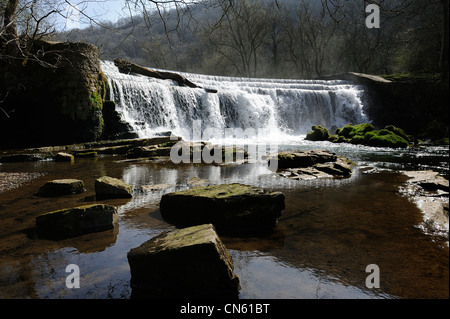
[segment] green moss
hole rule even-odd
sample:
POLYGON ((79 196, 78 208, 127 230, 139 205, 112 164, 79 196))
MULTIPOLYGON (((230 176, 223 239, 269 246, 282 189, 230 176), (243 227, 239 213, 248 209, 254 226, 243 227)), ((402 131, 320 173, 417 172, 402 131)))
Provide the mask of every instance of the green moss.
POLYGON ((216 185, 203 187, 203 186, 199 187, 195 187, 184 191, 178 192, 179 194, 195 196, 215 198, 221 198, 233 196, 239 196, 249 194, 258 194, 262 191, 256 187, 239 184, 226 184, 224 185, 216 185))
POLYGON ((355 136, 357 135, 364 136, 365 133, 370 132, 375 130, 374 126, 372 124, 366 123, 362 123, 364 124, 353 125, 347 124, 344 128, 340 129, 337 133, 338 136, 342 136, 350 140, 355 136))
POLYGON ((403 129, 396 127, 392 125, 389 125, 384 128, 384 129, 389 131, 397 135, 402 137, 403 138, 407 141, 410 141, 410 139, 408 135, 407 135, 403 129))
POLYGON ((378 147, 384 147, 399 148, 406 147, 410 144, 405 139, 397 135, 390 131, 383 129, 384 130, 369 132, 365 135, 364 144, 369 146, 378 147))
POLYGON ((317 126, 313 126, 312 129, 313 131, 307 134, 306 138, 304 139, 311 141, 327 141, 330 136, 328 129, 325 128, 319 125, 317 126))

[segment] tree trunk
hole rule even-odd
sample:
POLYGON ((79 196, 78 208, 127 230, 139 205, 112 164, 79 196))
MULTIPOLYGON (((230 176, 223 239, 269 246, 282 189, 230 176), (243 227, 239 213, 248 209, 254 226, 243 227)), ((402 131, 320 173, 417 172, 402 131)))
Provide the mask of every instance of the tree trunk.
POLYGON ((449 55, 449 0, 441 0, 442 8, 443 12, 442 33, 442 45, 440 59, 440 67, 442 79, 447 82, 449 78, 449 65, 448 61, 449 55))
POLYGON ((6 53, 7 55, 15 57, 19 54, 19 44, 17 26, 17 13, 19 6, 20 0, 9 0, 6 5, 4 15, 4 27, 5 33, 4 37, 6 53))

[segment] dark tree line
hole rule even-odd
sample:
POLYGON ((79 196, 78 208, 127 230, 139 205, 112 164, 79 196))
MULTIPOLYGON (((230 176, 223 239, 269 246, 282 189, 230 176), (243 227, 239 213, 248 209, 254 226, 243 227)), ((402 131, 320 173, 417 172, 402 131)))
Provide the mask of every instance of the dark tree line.
POLYGON ((67 0, 0 0, 0 60, 40 59, 28 49, 37 39, 80 41, 90 42, 99 46, 105 59, 121 58, 152 67, 211 74, 257 77, 312 78, 323 75, 350 71, 377 74, 404 73, 418 73, 439 74, 448 79, 448 0, 362 0, 358 1, 332 0, 313 1, 309 0, 199 0, 195 1, 179 0, 161 1, 123 0, 123 11, 127 16, 116 22, 102 21, 100 17, 88 16, 82 5, 91 2, 108 2, 100 0, 73 1, 67 0), (78 11, 82 19, 91 25, 85 29, 66 31, 57 29, 52 21, 66 17, 68 6, 78 11), (368 14, 365 9, 368 4, 377 4, 380 9, 380 28, 368 29, 365 22, 368 14))

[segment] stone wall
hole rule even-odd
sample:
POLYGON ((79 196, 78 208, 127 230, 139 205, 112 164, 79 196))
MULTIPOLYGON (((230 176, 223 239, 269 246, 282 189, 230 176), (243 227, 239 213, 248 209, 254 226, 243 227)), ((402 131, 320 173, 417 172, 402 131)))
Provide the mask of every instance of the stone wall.
POLYGON ((0 108, 0 148, 13 147, 53 145, 67 144, 97 140, 102 137, 104 126, 102 111, 108 87, 106 79, 101 71, 97 47, 84 43, 53 43, 41 41, 35 44, 31 52, 36 56, 24 60, 0 61, 0 108))
POLYGON ((407 134, 420 138, 429 139, 440 139, 449 136, 449 90, 448 83, 441 83, 422 80, 408 81, 389 81, 377 76, 358 73, 348 73, 344 74, 323 77, 320 79, 337 79, 350 81, 354 83, 366 86, 366 107, 365 112, 373 122, 372 123, 378 130, 388 125, 394 125, 405 130, 407 134))

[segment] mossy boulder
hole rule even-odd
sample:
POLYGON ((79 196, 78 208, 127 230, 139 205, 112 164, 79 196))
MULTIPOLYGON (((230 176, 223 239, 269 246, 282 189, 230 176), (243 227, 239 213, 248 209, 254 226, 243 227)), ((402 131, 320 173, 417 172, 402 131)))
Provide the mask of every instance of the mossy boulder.
POLYGON ((280 192, 274 192, 256 187, 240 184, 226 184, 222 185, 201 186, 182 191, 162 195, 160 206, 161 216, 169 223, 173 224, 178 227, 185 227, 202 224, 209 223, 213 224, 219 232, 230 234, 249 234, 266 232, 272 230, 276 224, 277 218, 281 216, 281 211, 285 208, 284 195, 280 192))
POLYGON ((269 157, 269 165, 273 167, 276 166, 280 169, 287 168, 303 168, 312 166, 316 164, 336 161, 337 157, 336 154, 325 150, 312 150, 308 151, 303 151, 291 152, 287 151, 278 153, 275 157, 269 157), (277 163, 271 163, 276 159, 277 163))
POLYGON ((70 195, 82 193, 85 191, 84 185, 83 181, 75 179, 63 179, 59 180, 54 180, 46 182, 39 190, 38 194, 39 196, 50 197, 55 196, 70 195))
POLYGON ((392 125, 387 126, 381 130, 376 130, 372 124, 364 123, 363 124, 351 125, 350 124, 336 130, 336 134, 328 138, 329 142, 340 143, 347 143, 377 147, 403 148, 409 146, 410 138, 403 130, 392 125))
POLYGON ((179 298, 183 299, 190 298, 237 298, 239 293, 239 277, 233 273, 234 269, 232 258, 218 236, 212 224, 205 224, 196 226, 164 232, 128 252, 127 256, 130 267, 131 275, 132 298, 179 298))
POLYGON ((57 162, 69 162, 73 163, 74 161, 74 156, 70 154, 62 152, 59 152, 54 156, 54 160, 57 162))
POLYGON ((312 132, 308 133, 305 139, 311 141, 326 141, 329 139, 330 135, 327 129, 319 125, 317 126, 312 126, 312 132))
POLYGON ((106 230, 114 228, 118 221, 118 215, 115 207, 110 205, 88 205, 74 208, 60 210, 43 214, 36 218, 36 224, 39 234, 44 237, 54 238, 55 239, 73 237, 88 233, 106 230))
POLYGON ((123 198, 132 198, 132 186, 118 179, 107 176, 102 176, 104 177, 98 178, 95 182, 95 190, 97 199, 123 198))
POLYGON ((368 146, 379 147, 401 148, 405 148, 409 145, 408 141, 402 137, 397 135, 391 131, 383 129, 379 131, 368 132, 364 137, 364 144, 368 146))

